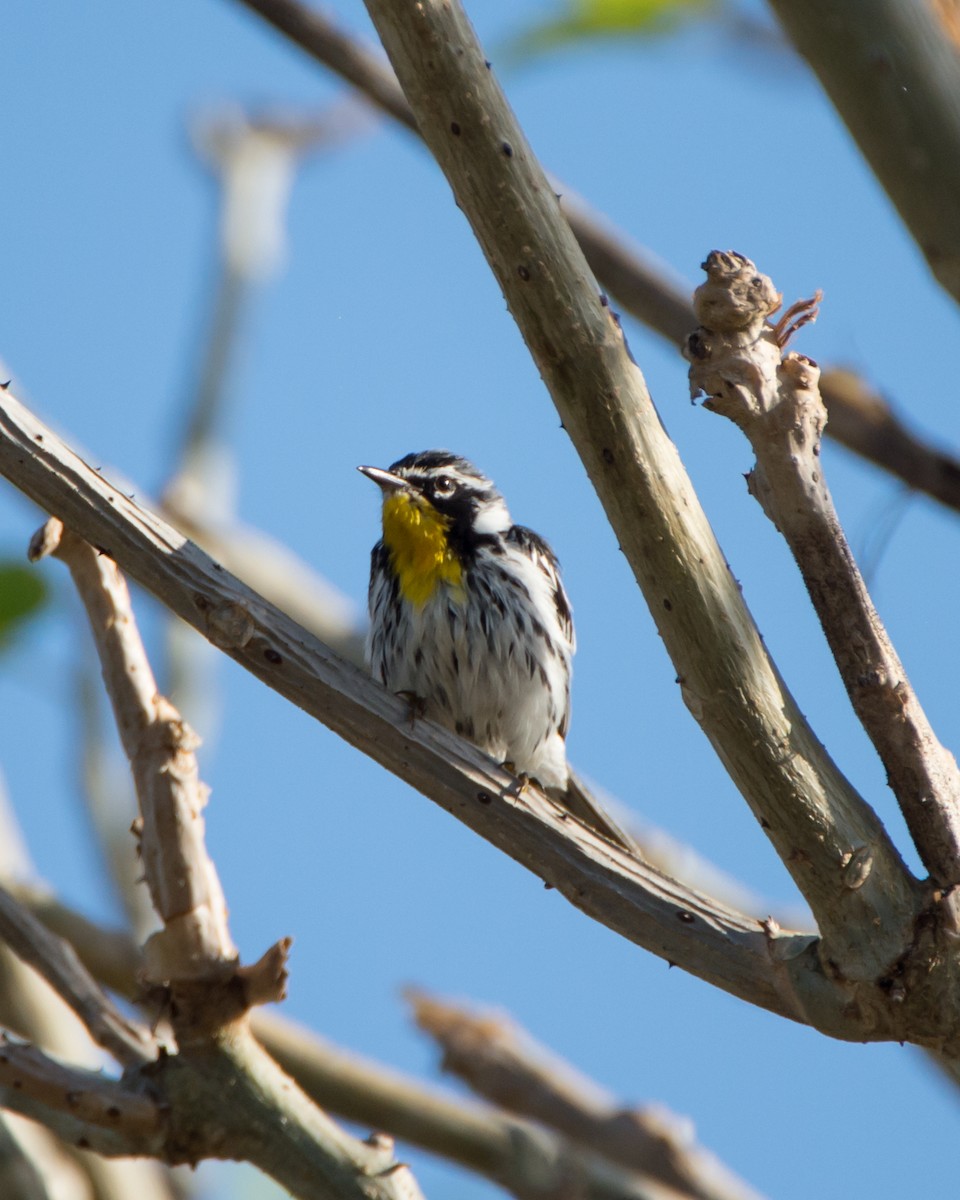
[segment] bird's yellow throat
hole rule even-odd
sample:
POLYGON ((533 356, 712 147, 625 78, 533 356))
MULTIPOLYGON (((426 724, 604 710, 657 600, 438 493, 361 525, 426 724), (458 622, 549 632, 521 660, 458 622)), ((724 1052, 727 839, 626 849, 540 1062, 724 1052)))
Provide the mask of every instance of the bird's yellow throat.
POLYGON ((425 604, 442 582, 460 588, 462 578, 462 568, 450 545, 448 535, 450 521, 428 503, 409 493, 401 491, 388 496, 384 499, 382 517, 383 539, 398 577, 401 593, 413 605, 425 604))

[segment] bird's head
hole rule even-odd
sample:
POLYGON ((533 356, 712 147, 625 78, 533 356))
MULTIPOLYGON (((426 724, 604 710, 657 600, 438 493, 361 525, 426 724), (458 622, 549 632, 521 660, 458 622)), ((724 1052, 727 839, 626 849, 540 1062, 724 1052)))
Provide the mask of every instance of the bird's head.
POLYGON ((383 498, 383 540, 405 597, 415 603, 424 603, 442 581, 459 586, 464 565, 482 542, 491 542, 511 527, 509 509, 494 484, 467 460, 442 449, 409 454, 392 464, 388 470, 367 466, 357 468, 380 487, 383 498))

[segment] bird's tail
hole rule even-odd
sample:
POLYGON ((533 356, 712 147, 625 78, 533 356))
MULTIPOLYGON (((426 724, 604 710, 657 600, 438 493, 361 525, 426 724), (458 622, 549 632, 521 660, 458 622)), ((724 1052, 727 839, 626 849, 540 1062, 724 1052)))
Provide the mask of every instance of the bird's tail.
POLYGON ((643 857, 637 842, 591 794, 582 780, 571 770, 566 789, 550 789, 550 795, 576 818, 603 837, 638 857, 643 857))

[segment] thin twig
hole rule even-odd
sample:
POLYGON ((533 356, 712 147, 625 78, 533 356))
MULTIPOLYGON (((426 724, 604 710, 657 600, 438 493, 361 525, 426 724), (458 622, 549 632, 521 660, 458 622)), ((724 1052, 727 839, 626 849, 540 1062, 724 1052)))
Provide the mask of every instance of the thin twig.
MULTIPOLYGON (((594 210, 567 185, 553 177, 550 182, 591 269, 612 300, 627 313, 679 348, 697 324, 690 298, 691 287, 594 210)), ((888 404, 854 375, 856 395, 851 394, 850 372, 824 371, 820 389, 831 420, 826 432, 847 448, 950 508, 960 511, 960 460, 923 442, 891 413, 888 404)), ((296 0, 239 0, 317 61, 332 70, 405 128, 419 135, 418 124, 391 69, 378 54, 342 30, 322 12, 296 0)), ((830 25, 801 6, 784 4, 783 8, 807 21, 820 38, 830 25)), ((866 105, 874 130, 879 129, 871 109, 866 105)))
POLYGON ((24 906, 0 886, 0 936, 22 960, 37 970, 80 1017, 94 1041, 109 1052, 124 1066, 138 1065, 155 1057, 157 1046, 154 1038, 145 1026, 127 1019, 114 1006, 80 961, 70 944, 52 933, 24 906))
POLYGON ((529 1035, 501 1013, 478 1017, 459 1006, 445 1003, 418 991, 407 992, 416 1024, 437 1042, 442 1052, 442 1068, 462 1079, 474 1092, 509 1111, 541 1123, 623 1167, 643 1173, 698 1200, 760 1200, 757 1193, 696 1142, 690 1122, 661 1107, 623 1109, 595 1083, 579 1075, 571 1066, 536 1044, 529 1035))
MULTIPOLYGON (((733 253, 712 252, 704 265, 708 277, 694 299, 703 325, 690 339, 691 390, 707 393, 706 407, 734 421, 747 437, 756 456, 756 466, 748 477, 748 486, 791 549, 820 620, 853 707, 880 756, 919 853, 937 886, 946 892, 960 884, 960 777, 954 757, 938 742, 869 595, 845 537, 826 481, 819 446, 826 414, 818 390, 819 370, 812 361, 796 353, 782 354, 790 333, 813 314, 816 300, 797 309, 797 321, 789 314, 774 328, 765 320, 780 304, 774 285, 751 261, 733 253)), ((872 868, 869 856, 858 855, 860 876, 872 868)))

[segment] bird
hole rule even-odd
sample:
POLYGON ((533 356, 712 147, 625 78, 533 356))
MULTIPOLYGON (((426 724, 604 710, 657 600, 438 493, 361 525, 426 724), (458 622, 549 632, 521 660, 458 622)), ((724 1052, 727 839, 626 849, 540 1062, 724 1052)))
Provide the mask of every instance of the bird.
POLYGON ((571 670, 576 643, 571 606, 561 579, 559 563, 548 543, 533 530, 514 523, 504 498, 491 479, 465 458, 443 449, 406 454, 386 469, 359 465, 358 470, 379 486, 382 496, 382 536, 372 549, 368 598, 370 623, 365 647, 371 675, 389 690, 407 698, 415 711, 464 737, 525 780, 533 780, 581 820, 608 839, 632 849, 634 843, 573 777, 567 762, 565 741, 569 726, 571 670))

